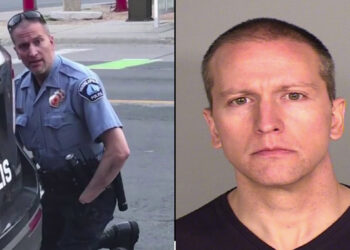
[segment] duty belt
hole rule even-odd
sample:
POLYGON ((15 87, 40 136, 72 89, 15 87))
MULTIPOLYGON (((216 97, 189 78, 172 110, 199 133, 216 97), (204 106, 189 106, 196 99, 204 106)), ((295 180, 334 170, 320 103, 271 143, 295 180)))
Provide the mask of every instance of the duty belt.
POLYGON ((60 194, 70 193, 74 193, 78 192, 75 177, 68 167, 64 166, 66 167, 58 168, 53 170, 43 169, 39 169, 38 172, 39 177, 41 184, 43 188, 46 192, 50 192, 60 194))

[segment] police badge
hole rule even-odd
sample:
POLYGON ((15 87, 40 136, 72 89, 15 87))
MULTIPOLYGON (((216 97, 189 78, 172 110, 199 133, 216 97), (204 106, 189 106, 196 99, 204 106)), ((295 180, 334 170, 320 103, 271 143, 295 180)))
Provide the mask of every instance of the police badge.
POLYGON ((60 104, 63 100, 65 96, 65 94, 63 90, 62 89, 58 89, 60 90, 55 91, 53 95, 49 97, 49 102, 50 106, 54 108, 58 108, 60 104))

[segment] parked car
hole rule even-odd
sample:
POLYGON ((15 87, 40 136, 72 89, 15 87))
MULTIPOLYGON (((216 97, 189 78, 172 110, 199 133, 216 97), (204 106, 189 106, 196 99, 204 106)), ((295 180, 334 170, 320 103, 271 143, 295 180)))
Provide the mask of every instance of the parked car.
POLYGON ((7 250, 36 250, 40 248, 41 234, 41 225, 42 217, 40 203, 40 187, 35 167, 24 151, 19 146, 15 136, 15 117, 13 77, 13 71, 9 54, 0 44, 0 249, 7 250))

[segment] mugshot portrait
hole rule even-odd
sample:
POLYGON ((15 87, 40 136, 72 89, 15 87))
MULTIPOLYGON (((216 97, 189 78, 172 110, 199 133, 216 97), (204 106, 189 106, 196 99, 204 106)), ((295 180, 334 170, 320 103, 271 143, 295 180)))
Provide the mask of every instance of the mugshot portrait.
MULTIPOLYGON (((176 9, 176 147, 176 218, 179 218, 202 206, 232 188, 236 186, 233 167, 225 157, 221 149, 214 149, 211 144, 211 139, 208 127, 203 117, 203 109, 209 106, 207 99, 201 74, 201 63, 204 55, 212 42, 221 34, 233 26, 252 18, 265 17, 276 18, 301 27, 318 37, 329 50, 335 63, 336 96, 350 101, 350 81, 348 65, 348 60, 350 53, 350 33, 348 27, 350 23, 350 17, 348 13, 350 3, 343 0, 332 3, 328 1, 287 1, 259 0, 249 1, 239 0, 233 1, 225 0, 218 2, 198 0, 188 2, 178 1, 176 9)), ((329 150, 337 180, 341 183, 350 184, 350 169, 349 165, 350 143, 349 116, 345 114, 345 129, 341 138, 335 141, 331 141, 329 150)))

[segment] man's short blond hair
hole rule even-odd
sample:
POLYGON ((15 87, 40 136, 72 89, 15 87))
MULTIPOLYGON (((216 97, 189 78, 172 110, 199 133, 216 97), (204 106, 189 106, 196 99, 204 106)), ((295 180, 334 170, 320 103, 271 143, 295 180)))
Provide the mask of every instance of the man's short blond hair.
POLYGON ((271 18, 255 18, 239 24, 233 27, 222 34, 211 44, 204 57, 202 63, 202 75, 209 104, 209 108, 212 109, 212 96, 211 91, 214 84, 214 80, 211 74, 209 65, 211 60, 218 48, 220 48, 223 44, 232 43, 243 41, 270 41, 280 39, 288 39, 308 44, 318 55, 320 59, 320 76, 325 81, 329 98, 332 102, 336 96, 334 74, 334 63, 331 54, 323 43, 314 35, 304 29, 292 24, 279 20, 271 18))

